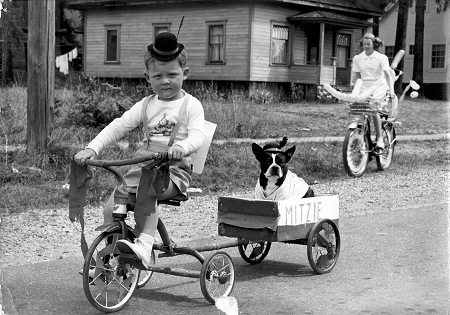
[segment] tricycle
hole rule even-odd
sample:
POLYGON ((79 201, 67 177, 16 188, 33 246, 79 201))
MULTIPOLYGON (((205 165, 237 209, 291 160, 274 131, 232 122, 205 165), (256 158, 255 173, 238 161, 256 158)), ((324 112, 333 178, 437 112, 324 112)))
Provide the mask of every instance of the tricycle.
MULTIPOLYGON (((83 286, 86 297, 95 308, 103 312, 108 313, 121 310, 131 298, 135 290, 146 285, 151 278, 154 272, 199 279, 201 291, 206 300, 212 304, 220 297, 229 296, 235 284, 235 267, 231 256, 221 249, 233 247, 238 247, 240 256, 248 263, 255 264, 262 262, 269 252, 272 242, 276 242, 307 245, 307 254, 309 263, 314 271, 319 274, 328 273, 335 267, 340 251, 340 236, 338 228, 339 218, 339 207, 338 196, 333 194, 322 194, 315 197, 296 200, 272 201, 256 200, 249 196, 224 196, 218 198, 218 236, 205 239, 198 239, 176 244, 171 239, 163 222, 160 218, 157 227, 161 240, 154 245, 152 253, 152 265, 146 269, 142 269, 142 263, 134 254, 122 253, 115 247, 118 239, 134 240, 136 236, 132 228, 124 222, 128 213, 113 213, 114 222, 97 228, 100 233, 90 246, 85 257, 83 269, 83 286), (155 251, 159 252, 158 257, 174 257, 180 255, 190 255, 201 263, 201 271, 157 265, 155 251), (213 251, 209 256, 205 257, 202 252, 213 251)), ((99 160, 87 160, 85 164, 104 168, 113 173, 120 186, 125 184, 124 178, 115 166, 128 165, 152 161, 152 167, 158 167, 167 160, 166 155, 157 153, 144 157, 113 161, 99 160)), ((159 200, 158 203, 179 206, 180 200, 159 200)), ((135 199, 132 194, 127 205, 127 212, 133 211, 135 199)))

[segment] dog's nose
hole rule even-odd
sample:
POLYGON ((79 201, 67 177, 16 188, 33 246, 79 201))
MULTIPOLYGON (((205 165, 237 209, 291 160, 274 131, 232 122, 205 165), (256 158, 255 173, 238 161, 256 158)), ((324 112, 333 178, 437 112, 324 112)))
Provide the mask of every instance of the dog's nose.
POLYGON ((277 165, 273 165, 275 166, 270 167, 269 172, 268 170, 269 176, 276 176, 280 177, 282 176, 282 172, 280 167, 277 165))

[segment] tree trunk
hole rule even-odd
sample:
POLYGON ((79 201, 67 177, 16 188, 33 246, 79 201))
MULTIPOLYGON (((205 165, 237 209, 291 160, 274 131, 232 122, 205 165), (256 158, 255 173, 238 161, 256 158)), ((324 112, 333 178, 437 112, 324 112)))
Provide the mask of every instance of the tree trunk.
POLYGON ((423 82, 423 57, 424 35, 424 12, 426 0, 416 0, 416 4, 415 9, 416 13, 415 28, 414 53, 413 74, 413 79, 421 86, 423 82))
POLYGON ((54 55, 55 33, 55 0, 28 1, 28 27, 27 72, 27 150, 31 151, 36 150, 41 151, 46 150, 47 146, 48 134, 51 122, 50 110, 53 106, 54 98, 54 79, 55 59, 54 55))
MULTIPOLYGON (((400 50, 405 49, 406 43, 406 35, 408 19, 409 4, 409 0, 398 0, 398 13, 396 31, 395 43, 394 50, 394 54, 400 50)), ((401 94, 402 88, 402 75, 395 83, 395 90, 397 95, 401 94)), ((402 59, 396 68, 403 71, 404 65, 404 60, 402 59)))

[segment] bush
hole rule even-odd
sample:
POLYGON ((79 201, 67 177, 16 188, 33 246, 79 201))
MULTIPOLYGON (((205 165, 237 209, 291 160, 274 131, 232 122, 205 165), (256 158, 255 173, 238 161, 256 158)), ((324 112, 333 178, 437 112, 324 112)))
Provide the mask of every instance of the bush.
POLYGON ((336 103, 339 101, 329 93, 323 86, 319 85, 318 87, 317 85, 317 98, 318 102, 323 103, 336 103))

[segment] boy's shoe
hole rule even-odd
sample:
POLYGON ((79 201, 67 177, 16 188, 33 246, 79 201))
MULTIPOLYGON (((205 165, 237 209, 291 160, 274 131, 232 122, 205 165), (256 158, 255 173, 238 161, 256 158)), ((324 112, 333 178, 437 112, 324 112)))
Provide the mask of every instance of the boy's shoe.
POLYGON ((142 262, 143 265, 147 270, 151 263, 152 250, 154 242, 154 238, 149 235, 141 233, 139 237, 135 239, 133 243, 127 240, 118 240, 116 244, 120 252, 125 253, 134 253, 142 262))
MULTIPOLYGON (((89 282, 92 282, 95 276, 95 267, 90 267, 89 270, 89 282)), ((82 268, 79 272, 80 275, 83 276, 83 270, 82 268)))

